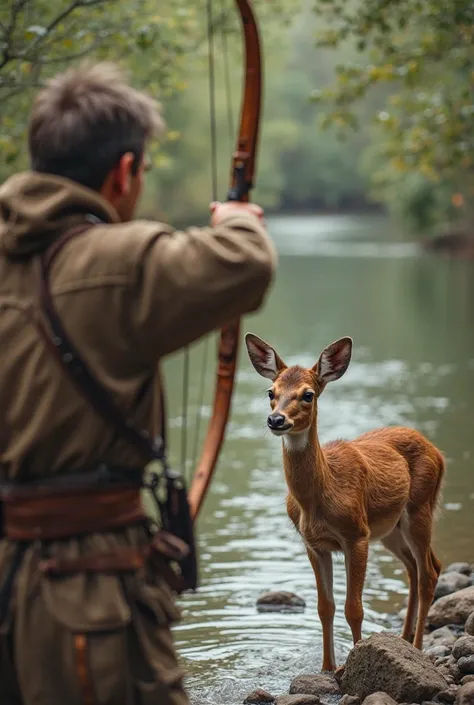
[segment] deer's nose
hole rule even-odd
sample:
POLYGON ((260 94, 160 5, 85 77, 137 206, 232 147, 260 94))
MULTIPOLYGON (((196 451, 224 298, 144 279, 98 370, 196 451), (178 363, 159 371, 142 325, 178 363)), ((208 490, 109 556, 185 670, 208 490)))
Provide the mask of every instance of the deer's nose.
POLYGON ((270 429, 278 429, 282 427, 285 423, 285 416, 279 413, 275 413, 268 416, 267 420, 267 424, 270 429))

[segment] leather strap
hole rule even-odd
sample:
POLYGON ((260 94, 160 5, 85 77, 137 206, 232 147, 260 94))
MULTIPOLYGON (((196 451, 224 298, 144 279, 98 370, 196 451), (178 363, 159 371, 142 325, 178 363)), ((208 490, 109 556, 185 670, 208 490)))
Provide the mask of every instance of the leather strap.
POLYGON ((182 560, 189 552, 189 547, 178 538, 165 532, 158 532, 147 545, 140 547, 122 547, 113 552, 86 555, 71 559, 61 558, 49 558, 40 562, 39 569, 42 573, 52 578, 81 573, 107 573, 134 572, 151 563, 157 574, 161 575, 172 589, 181 592, 186 588, 183 578, 170 567, 169 560, 182 560))
POLYGON ((108 553, 84 555, 73 559, 59 558, 51 558, 41 561, 39 565, 39 571, 51 577, 55 577, 80 573, 94 573, 99 572, 104 573, 127 572, 132 572, 138 570, 144 566, 147 557, 144 551, 137 548, 124 547, 117 551, 108 553))
POLYGON ((161 417, 162 433, 159 439, 151 440, 147 431, 137 429, 131 418, 126 418, 111 397, 86 364, 69 338, 57 313, 48 284, 50 268, 63 246, 72 239, 95 226, 90 223, 83 223, 69 230, 54 242, 48 250, 39 256, 38 287, 40 308, 46 316, 52 333, 51 337, 42 321, 38 320, 38 329, 51 352, 65 372, 69 375, 76 388, 102 418, 116 429, 117 434, 126 439, 148 460, 156 460, 165 461, 164 433, 165 422, 163 393, 161 397, 162 413, 161 417))
POLYGON ((121 488, 113 489, 70 491, 61 495, 56 494, 48 496, 43 494, 39 496, 12 493, 2 495, 4 506, 4 526, 5 536, 12 541, 56 540, 98 532, 110 531, 136 524, 145 524, 148 520, 143 510, 139 488, 121 488))

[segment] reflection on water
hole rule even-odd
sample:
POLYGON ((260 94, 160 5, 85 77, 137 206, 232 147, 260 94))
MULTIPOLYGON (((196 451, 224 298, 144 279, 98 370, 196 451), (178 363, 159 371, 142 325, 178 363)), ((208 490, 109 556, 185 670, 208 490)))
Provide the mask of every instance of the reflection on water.
MULTIPOLYGON (((246 320, 244 327, 271 342, 288 363, 313 364, 324 346, 344 334, 354 337, 353 361, 345 377, 327 388, 320 401, 320 436, 323 441, 339 437, 352 438, 363 431, 383 425, 408 424, 427 434, 445 453, 448 463, 443 512, 436 528, 435 548, 444 564, 456 560, 474 560, 472 543, 474 495, 472 391, 474 387, 474 264, 442 260, 421 253, 416 245, 406 241, 382 218, 312 217, 271 219, 269 226, 281 254, 277 280, 264 311, 246 320)), ((317 615, 314 577, 302 546, 286 516, 280 442, 264 430, 267 410, 266 382, 253 371, 242 348, 238 384, 228 438, 217 475, 199 521, 202 585, 198 593, 182 598, 183 622, 175 628, 176 642, 189 673, 189 689, 193 703, 238 703, 248 690, 260 685, 277 694, 287 690, 290 679, 299 672, 320 670, 321 630, 317 615), (306 612, 298 614, 256 613, 255 600, 268 588, 295 591, 307 601, 306 612)), ((364 593, 365 634, 388 627, 392 613, 401 607, 408 588, 401 565, 379 545, 372 546, 364 593)), ((336 648, 341 661, 350 647, 350 633, 344 618, 345 574, 342 558, 335 558, 336 648)), ((181 417, 181 361, 179 357, 167 362, 173 444, 179 450, 181 417)), ((188 423, 191 449, 203 349, 200 344, 193 353, 193 370, 188 423)), ((213 369, 209 369, 206 388, 212 389, 213 369)))

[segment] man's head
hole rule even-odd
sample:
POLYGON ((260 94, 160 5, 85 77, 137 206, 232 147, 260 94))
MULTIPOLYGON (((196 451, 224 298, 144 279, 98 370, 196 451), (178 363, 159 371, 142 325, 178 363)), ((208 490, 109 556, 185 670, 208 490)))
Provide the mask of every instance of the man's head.
POLYGON ((76 69, 71 69, 51 79, 37 97, 34 103, 29 124, 29 147, 32 170, 65 177, 101 193, 116 209, 123 221, 131 219, 141 192, 146 159, 145 148, 147 141, 161 132, 164 126, 158 105, 151 97, 129 86, 119 68, 109 62, 93 65, 83 65, 76 69))

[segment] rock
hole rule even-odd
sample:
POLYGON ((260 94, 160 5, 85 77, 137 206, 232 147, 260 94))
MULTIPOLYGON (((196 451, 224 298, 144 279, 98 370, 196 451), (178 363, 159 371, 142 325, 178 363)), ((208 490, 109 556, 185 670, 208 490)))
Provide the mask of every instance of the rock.
POLYGON ((336 668, 333 674, 338 683, 340 684, 345 670, 345 664, 342 664, 336 668))
POLYGON ((451 646, 446 646, 442 644, 436 644, 425 650, 426 655, 429 655, 430 659, 434 661, 442 657, 450 656, 451 652, 451 646))
POLYGON ((437 600, 442 597, 453 593, 470 586, 471 584, 471 578, 468 576, 459 572, 453 572, 447 572, 440 575, 435 591, 434 599, 437 600))
POLYGON ((444 662, 444 663, 437 667, 438 672, 448 681, 448 677, 451 678, 448 667, 447 662, 444 662))
POLYGON ((364 698, 363 705, 396 705, 396 702, 385 692, 376 692, 364 698))
POLYGON ((313 695, 303 694, 292 694, 288 695, 283 695, 276 698, 275 705, 321 705, 319 698, 313 695))
POLYGON ((458 692, 456 700, 456 705, 474 705, 474 682, 469 682, 461 687, 458 692))
POLYGON ((301 675, 294 678, 290 685, 289 694, 308 694, 320 696, 331 695, 335 695, 340 693, 340 688, 338 683, 333 675, 321 674, 315 675, 301 675))
POLYGON ((465 626, 465 632, 469 635, 474 636, 474 610, 469 616, 466 621, 465 626))
MULTIPOLYGON (((449 658, 450 654, 449 655, 438 658, 434 661, 435 668, 436 667, 441 666, 441 665, 446 663, 449 658)), ((446 647, 441 647, 444 648, 446 647)))
POLYGON ((305 608, 306 604, 302 598, 293 593, 281 591, 276 591, 274 592, 267 592, 260 596, 257 601, 257 607, 259 611, 296 612, 301 612, 305 608))
POLYGON ((450 704, 455 702, 458 690, 459 690, 459 686, 451 685, 446 690, 442 691, 438 694, 436 699, 440 702, 450 704))
POLYGON ((455 682, 459 682, 462 676, 455 658, 451 655, 446 661, 446 665, 448 669, 448 673, 451 675, 455 682))
POLYGON ((451 594, 441 598, 434 602, 429 611, 427 619, 427 624, 433 628, 441 627, 448 624, 464 624, 472 611, 474 611, 474 586, 470 586, 451 594))
POLYGON ((470 656, 474 654, 474 636, 462 636, 457 640, 453 646, 452 650, 452 654, 455 659, 470 656))
POLYGON ((424 648, 427 649, 431 647, 437 645, 448 646, 452 646, 455 642, 457 638, 453 631, 447 626, 445 626, 435 630, 429 634, 424 637, 424 648))
POLYGON ((266 691, 262 689, 258 688, 247 695, 243 702, 244 704, 267 703, 272 703, 275 701, 275 697, 270 694, 266 691))
POLYGON ((346 694, 344 695, 343 695, 339 702, 339 705, 360 705, 360 698, 357 696, 353 696, 346 694))
POLYGON ((466 575, 470 575, 472 572, 472 568, 468 563, 464 562, 456 562, 449 565, 443 572, 443 574, 454 572, 460 573, 466 575))
POLYGON ((342 692, 364 698, 373 693, 385 692, 398 702, 420 703, 424 700, 428 700, 447 688, 447 682, 427 656, 399 637, 390 633, 373 634, 369 639, 359 641, 348 655, 342 680, 342 692))
POLYGON ((463 678, 461 680, 461 685, 464 685, 470 682, 474 682, 474 674, 470 674, 463 676, 463 678))
POLYGON ((458 659, 457 665, 459 670, 462 674, 474 674, 474 654, 469 656, 464 656, 458 659))

